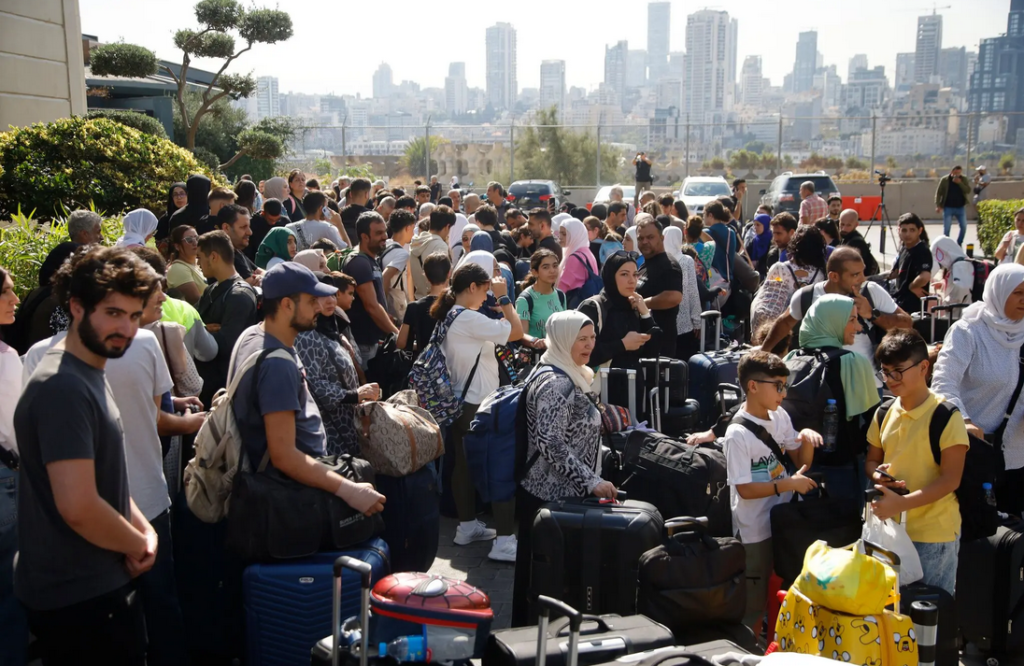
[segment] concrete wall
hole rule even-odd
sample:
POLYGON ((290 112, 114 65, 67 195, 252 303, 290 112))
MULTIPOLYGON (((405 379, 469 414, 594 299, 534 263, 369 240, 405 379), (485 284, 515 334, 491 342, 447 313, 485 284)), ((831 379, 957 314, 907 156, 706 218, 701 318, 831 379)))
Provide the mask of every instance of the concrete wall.
POLYGON ((0 4, 0 131, 6 131, 10 125, 19 126, 87 113, 78 0, 3 0, 0 4))

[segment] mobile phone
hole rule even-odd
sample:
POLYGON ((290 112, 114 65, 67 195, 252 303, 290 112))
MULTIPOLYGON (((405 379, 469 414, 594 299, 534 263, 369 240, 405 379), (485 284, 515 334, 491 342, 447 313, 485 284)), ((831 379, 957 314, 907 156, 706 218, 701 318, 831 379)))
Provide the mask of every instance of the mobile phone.
POLYGON ((326 218, 330 218, 330 211, 329 207, 325 206, 322 209, 323 216, 326 218))
POLYGON ((895 477, 885 471, 879 469, 874 470, 881 476, 893 482, 899 481, 895 477))

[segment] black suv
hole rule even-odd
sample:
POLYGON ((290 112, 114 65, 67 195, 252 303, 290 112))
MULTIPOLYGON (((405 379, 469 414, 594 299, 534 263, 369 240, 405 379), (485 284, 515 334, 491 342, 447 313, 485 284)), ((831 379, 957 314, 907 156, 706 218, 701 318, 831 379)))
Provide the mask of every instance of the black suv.
POLYGON ((535 208, 549 208, 550 200, 554 200, 553 209, 556 213, 566 201, 566 196, 572 193, 561 189, 558 184, 550 180, 525 180, 513 182, 508 189, 508 199, 516 207, 525 212, 535 208))
POLYGON ((821 197, 826 200, 832 196, 840 196, 839 190, 832 178, 823 172, 799 174, 787 172, 775 178, 768 189, 760 191, 761 196, 760 203, 770 205, 774 214, 788 212, 798 216, 801 202, 800 187, 804 182, 810 181, 814 183, 816 192, 821 197))

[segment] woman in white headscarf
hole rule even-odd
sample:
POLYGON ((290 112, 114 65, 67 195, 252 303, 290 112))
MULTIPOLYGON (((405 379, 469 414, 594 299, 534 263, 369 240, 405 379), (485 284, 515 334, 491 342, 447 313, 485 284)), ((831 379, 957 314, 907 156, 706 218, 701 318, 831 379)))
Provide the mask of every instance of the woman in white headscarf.
MULTIPOLYGON (((563 256, 560 267, 558 286, 569 298, 570 304, 574 300, 569 293, 580 288, 587 282, 590 275, 600 275, 596 260, 590 250, 590 241, 586 226, 580 221, 571 217, 562 223, 557 233, 560 244, 563 249, 563 256)), ((589 295, 596 295, 596 291, 589 295)))
POLYGON ((314 250, 306 250, 296 253, 292 259, 296 263, 300 264, 315 272, 327 273, 329 271, 326 258, 321 249, 314 250))
MULTIPOLYGON (((638 268, 642 266, 644 262, 644 257, 639 251, 638 247, 637 234, 638 228, 635 224, 626 229, 626 233, 623 239, 623 249, 627 251, 637 253, 636 262, 638 268)), ((644 213, 639 213, 637 217, 638 222, 643 219, 643 216, 651 217, 644 213)))
POLYGON ((520 400, 526 400, 527 469, 517 491, 516 503, 520 518, 519 538, 513 599, 512 626, 524 626, 527 621, 531 601, 528 597, 532 526, 536 512, 546 502, 568 497, 583 497, 592 495, 603 498, 616 498, 616 488, 599 475, 599 462, 601 417, 590 388, 594 373, 588 366, 596 339, 593 321, 579 311, 570 310, 550 315, 546 325, 547 349, 541 358, 540 364, 527 381, 525 393, 520 400))
POLYGON ((283 177, 275 177, 268 180, 264 183, 264 201, 270 198, 274 198, 283 203, 289 194, 288 187, 288 181, 283 177))
POLYGON ((144 246, 155 233, 159 222, 158 218, 149 210, 141 208, 129 212, 123 219, 124 234, 116 241, 116 247, 127 247, 144 246))
POLYGON ((468 219, 463 213, 455 212, 456 220, 455 224, 450 227, 448 240, 451 251, 452 261, 457 262, 465 252, 462 242, 463 231, 469 224, 468 219))
POLYGON ((1020 381, 1021 365, 1021 349, 1024 344, 1024 265, 1006 264, 997 267, 988 277, 984 290, 984 300, 967 308, 962 318, 952 326, 946 336, 936 364, 932 386, 934 392, 943 396, 960 410, 970 434, 996 444, 1001 440, 1006 470, 1005 480, 997 484, 996 492, 1000 510, 1019 515, 1024 508, 1024 402, 1018 398, 1015 404, 1009 404, 1020 381))
POLYGON ((677 343, 676 350, 678 358, 687 359, 699 352, 699 336, 702 308, 697 282, 696 265, 693 258, 682 252, 683 232, 678 226, 670 225, 665 228, 663 233, 665 253, 680 266, 683 278, 683 300, 680 304, 677 315, 677 343))
POLYGON ((942 278, 940 282, 933 279, 933 286, 937 286, 936 291, 940 298, 940 304, 945 305, 964 303, 968 304, 972 303, 972 291, 974 283, 974 264, 969 261, 964 261, 967 257, 961 246, 952 238, 945 236, 938 236, 931 244, 934 265, 942 269, 942 278))

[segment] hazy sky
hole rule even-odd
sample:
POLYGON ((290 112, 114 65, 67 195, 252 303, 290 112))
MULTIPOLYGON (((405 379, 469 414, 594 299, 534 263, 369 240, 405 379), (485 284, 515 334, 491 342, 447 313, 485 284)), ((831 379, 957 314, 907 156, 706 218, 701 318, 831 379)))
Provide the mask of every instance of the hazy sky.
MULTIPOLYGON (((271 46, 259 45, 237 60, 230 71, 278 76, 281 91, 371 95, 373 73, 382 60, 391 66, 396 83, 409 78, 424 87, 443 87, 450 61, 465 61, 469 86, 485 87, 485 28, 499 21, 510 22, 517 30, 519 87, 538 87, 540 62, 546 59, 566 60, 567 84, 595 88, 603 79, 604 46, 627 38, 631 49, 646 49, 647 2, 643 0, 573 2, 569 0, 516 0, 512 2, 443 2, 391 0, 387 3, 273 0, 265 6, 277 6, 291 15, 295 34, 289 41, 271 46)), ((850 56, 866 52, 871 68, 882 63, 892 83, 897 52, 914 51, 917 15, 931 13, 932 4, 919 0, 903 3, 881 0, 825 0, 821 2, 777 4, 759 0, 731 0, 708 8, 728 11, 739 23, 737 77, 745 55, 762 55, 764 72, 776 86, 792 70, 798 32, 815 28, 825 64, 836 64, 845 83, 850 56)), ((121 40, 146 45, 164 59, 179 60, 181 55, 172 45, 175 30, 196 25, 190 0, 80 0, 83 33, 96 35, 103 43, 121 40)), ((980 39, 1005 33, 1010 0, 957 0, 956 6, 938 10, 943 16, 943 47, 963 45, 975 52, 980 39)), ((698 4, 672 0, 671 50, 685 50, 686 15, 703 7, 698 4)))

